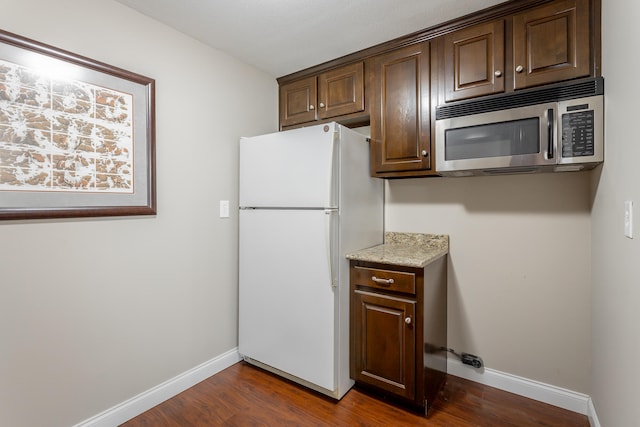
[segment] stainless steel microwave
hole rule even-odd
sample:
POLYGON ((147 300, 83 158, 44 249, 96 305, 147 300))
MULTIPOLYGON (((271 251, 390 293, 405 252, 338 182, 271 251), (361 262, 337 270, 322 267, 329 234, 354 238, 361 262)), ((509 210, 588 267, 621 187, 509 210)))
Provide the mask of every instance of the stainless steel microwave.
MULTIPOLYGON (((575 98, 540 102, 535 91, 519 95, 525 102, 533 105, 517 105, 519 101, 511 102, 513 108, 500 108, 506 99, 497 98, 485 107, 491 111, 484 111, 481 104, 466 103, 458 107, 457 113, 440 112, 440 118, 436 115, 435 137, 436 141, 436 170, 440 175, 451 176, 492 175, 522 173, 574 171, 593 168, 604 160, 603 137, 603 95, 600 81, 599 95, 575 97, 575 92, 570 93, 575 98)), ((547 97, 559 97, 553 93, 547 97)))

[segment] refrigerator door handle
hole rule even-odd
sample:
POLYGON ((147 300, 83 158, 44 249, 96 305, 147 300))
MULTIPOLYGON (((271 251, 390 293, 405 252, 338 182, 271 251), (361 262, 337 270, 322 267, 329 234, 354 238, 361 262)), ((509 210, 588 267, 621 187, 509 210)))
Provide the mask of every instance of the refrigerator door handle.
POLYGON ((330 275, 331 279, 331 286, 336 289, 338 285, 337 270, 336 262, 334 262, 334 257, 336 253, 335 245, 337 244, 335 229, 336 223, 335 218, 338 213, 338 211, 334 209, 325 209, 326 220, 325 223, 325 236, 330 275))

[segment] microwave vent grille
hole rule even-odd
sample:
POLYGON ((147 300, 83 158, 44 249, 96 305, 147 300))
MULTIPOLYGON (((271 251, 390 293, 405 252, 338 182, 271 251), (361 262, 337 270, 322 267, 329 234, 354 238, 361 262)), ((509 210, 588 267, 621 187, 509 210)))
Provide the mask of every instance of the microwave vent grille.
POLYGON ((514 174, 518 174, 533 173, 540 172, 540 168, 532 167, 509 167, 511 168, 491 169, 486 169, 481 172, 485 175, 495 175, 514 174))
POLYGON ((578 81, 569 84, 565 83, 542 88, 521 91, 514 93, 494 96, 478 100, 466 101, 436 107, 436 120, 463 116, 539 104, 558 101, 604 94, 604 79, 601 77, 578 81))

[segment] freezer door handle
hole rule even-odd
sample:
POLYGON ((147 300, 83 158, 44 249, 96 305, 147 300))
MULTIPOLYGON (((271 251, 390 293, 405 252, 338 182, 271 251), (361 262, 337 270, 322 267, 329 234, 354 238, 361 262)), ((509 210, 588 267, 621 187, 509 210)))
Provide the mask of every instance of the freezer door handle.
POLYGON ((337 271, 336 273, 337 267, 334 261, 334 256, 336 252, 335 246, 337 243, 334 237, 336 235, 335 230, 336 223, 335 219, 337 212, 335 209, 325 209, 326 220, 325 223, 325 235, 327 251, 327 256, 329 265, 329 269, 331 277, 331 285, 334 289, 338 286, 337 271))
POLYGON ((334 208, 338 205, 339 182, 339 164, 340 160, 339 156, 340 150, 337 148, 339 135, 337 132, 334 132, 331 145, 331 171, 329 179, 327 196, 328 198, 326 206, 334 208))

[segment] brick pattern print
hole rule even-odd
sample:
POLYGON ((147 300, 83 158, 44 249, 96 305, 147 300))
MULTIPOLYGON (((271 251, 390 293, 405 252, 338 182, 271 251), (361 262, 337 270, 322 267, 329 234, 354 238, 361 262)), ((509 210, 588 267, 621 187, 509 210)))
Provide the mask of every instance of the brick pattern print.
POLYGON ((70 81, 48 76, 23 66, 0 60, 0 190, 78 192, 133 193, 133 95, 78 81, 70 81))

